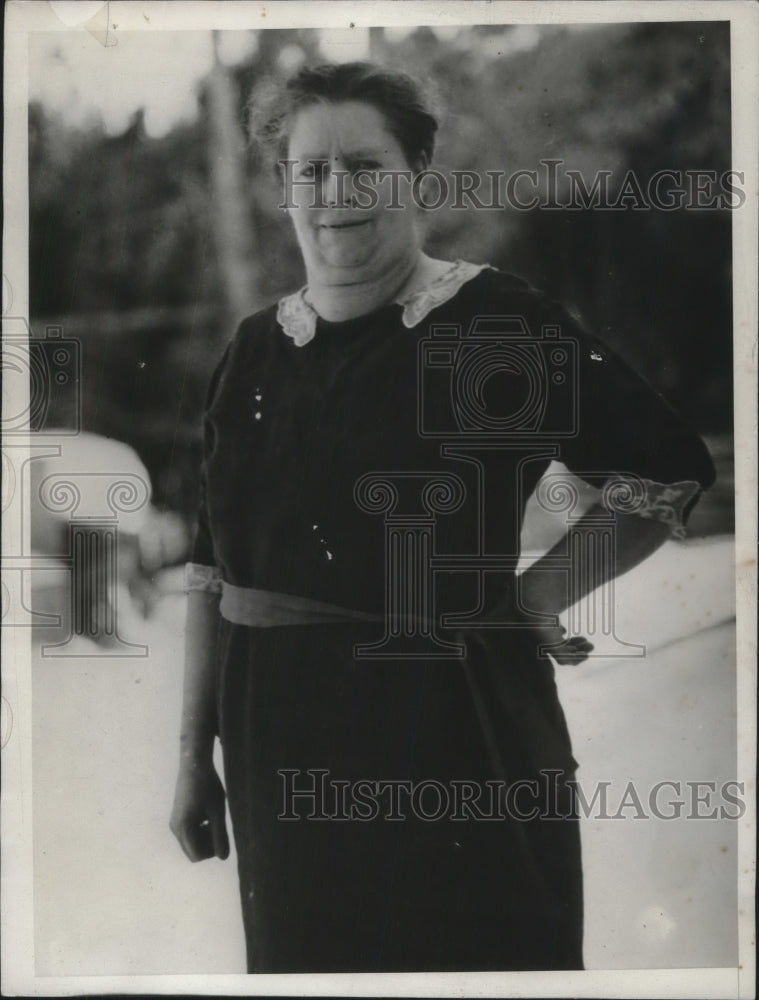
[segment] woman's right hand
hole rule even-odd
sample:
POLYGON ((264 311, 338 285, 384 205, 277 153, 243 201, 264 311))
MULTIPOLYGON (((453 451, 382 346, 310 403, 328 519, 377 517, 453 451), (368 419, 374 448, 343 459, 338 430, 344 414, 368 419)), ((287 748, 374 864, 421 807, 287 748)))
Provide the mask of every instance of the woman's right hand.
POLYGON ((193 761, 182 762, 176 785, 174 801, 169 825, 187 857, 195 863, 215 856, 223 860, 229 856, 229 843, 225 819, 225 790, 210 758, 206 764, 193 761))

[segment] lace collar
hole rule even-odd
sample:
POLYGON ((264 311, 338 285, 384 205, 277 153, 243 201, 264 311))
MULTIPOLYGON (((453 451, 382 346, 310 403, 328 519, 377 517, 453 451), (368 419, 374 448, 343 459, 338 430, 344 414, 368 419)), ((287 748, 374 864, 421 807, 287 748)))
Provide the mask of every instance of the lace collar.
MULTIPOLYGON (((403 307, 402 320, 404 327, 411 328, 418 324, 434 309, 448 301, 456 295, 462 286, 482 271, 492 266, 487 264, 481 265, 458 260, 427 286, 395 301, 403 307)), ((278 302, 277 320, 285 334, 293 340, 296 346, 303 347, 315 337, 318 314, 305 299, 305 287, 278 302)))

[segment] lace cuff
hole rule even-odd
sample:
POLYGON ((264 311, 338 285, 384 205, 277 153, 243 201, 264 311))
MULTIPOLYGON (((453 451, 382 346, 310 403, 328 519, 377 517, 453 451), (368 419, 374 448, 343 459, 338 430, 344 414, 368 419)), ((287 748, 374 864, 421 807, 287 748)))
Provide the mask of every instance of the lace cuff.
POLYGON ((222 588, 222 578, 220 570, 216 567, 189 562, 185 567, 185 592, 196 590, 221 594, 222 588))
POLYGON ((669 526, 672 537, 678 539, 685 539, 685 520, 702 489, 697 481, 684 481, 668 484, 664 484, 634 476, 616 476, 604 485, 602 497, 602 502, 609 511, 616 513, 635 514, 644 518, 659 520, 669 526))

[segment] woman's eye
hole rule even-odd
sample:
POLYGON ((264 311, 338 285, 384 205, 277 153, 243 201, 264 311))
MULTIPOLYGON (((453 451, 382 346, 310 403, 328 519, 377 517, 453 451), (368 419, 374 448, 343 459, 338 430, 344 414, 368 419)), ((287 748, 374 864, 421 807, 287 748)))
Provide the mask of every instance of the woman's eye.
POLYGON ((313 165, 306 165, 304 166, 299 166, 296 172, 295 176, 299 179, 312 179, 315 175, 315 170, 313 165))
POLYGON ((372 171, 376 171, 380 168, 380 164, 376 161, 372 160, 362 160, 353 165, 353 173, 372 171))
POLYGON ((313 179, 318 176, 321 177, 325 172, 327 165, 325 161, 308 161, 299 166, 297 173, 298 178, 309 179, 313 179))

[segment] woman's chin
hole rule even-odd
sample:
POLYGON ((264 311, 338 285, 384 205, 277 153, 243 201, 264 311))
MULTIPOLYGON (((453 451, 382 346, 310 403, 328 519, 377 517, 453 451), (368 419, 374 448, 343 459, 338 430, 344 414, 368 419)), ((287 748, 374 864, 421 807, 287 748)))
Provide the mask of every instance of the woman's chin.
POLYGON ((373 255, 371 251, 362 253, 335 251, 322 256, 324 271, 331 274, 350 275, 359 281, 364 273, 368 276, 373 260, 373 255))

